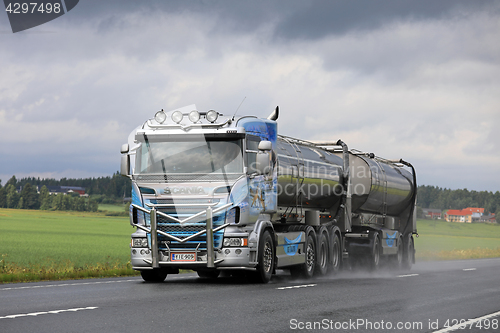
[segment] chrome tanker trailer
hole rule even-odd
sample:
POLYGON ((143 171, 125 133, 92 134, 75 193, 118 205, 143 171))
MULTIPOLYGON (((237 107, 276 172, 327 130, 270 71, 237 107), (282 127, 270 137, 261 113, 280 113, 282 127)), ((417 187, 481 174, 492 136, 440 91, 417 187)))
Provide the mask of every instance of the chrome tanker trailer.
POLYGON ((416 231, 415 207, 416 195, 416 176, 412 165, 402 160, 386 160, 372 154, 350 149, 343 141, 315 143, 279 135, 277 131, 278 108, 266 119, 249 116, 225 116, 214 110, 200 112, 192 105, 168 112, 160 111, 131 133, 127 143, 122 146, 121 174, 132 179, 132 203, 130 207, 130 224, 136 228, 131 240, 131 263, 146 281, 163 281, 168 274, 175 274, 182 268, 195 270, 201 278, 216 278, 221 271, 247 271, 260 282, 268 282, 277 269, 289 270, 293 276, 310 277, 338 271, 343 265, 353 267, 360 266, 375 270, 383 263, 408 269, 414 261, 413 235, 416 231))

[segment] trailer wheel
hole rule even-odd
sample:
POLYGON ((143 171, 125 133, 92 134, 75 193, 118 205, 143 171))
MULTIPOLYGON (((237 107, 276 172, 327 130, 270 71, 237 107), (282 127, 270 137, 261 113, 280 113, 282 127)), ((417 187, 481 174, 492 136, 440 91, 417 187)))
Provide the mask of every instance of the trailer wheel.
POLYGON ((394 268, 399 270, 400 269, 403 267, 403 261, 404 251, 403 238, 401 237, 398 238, 397 253, 393 259, 393 264, 394 268))
POLYGON ((162 282, 166 279, 167 275, 167 271, 162 269, 155 269, 151 270, 144 270, 140 271, 142 277, 144 281, 149 282, 154 282, 159 283, 157 282, 162 282))
POLYGON ((334 274, 338 273, 340 269, 341 264, 342 260, 342 253, 341 249, 340 240, 337 234, 333 233, 332 237, 331 250, 332 248, 331 255, 330 271, 334 274))
POLYGON ((269 231, 265 230, 263 234, 262 239, 259 245, 259 252, 258 265, 257 270, 255 276, 256 281, 262 283, 268 283, 270 280, 274 269, 275 261, 275 249, 273 239, 269 231))
POLYGON ((315 268, 315 273, 318 275, 326 275, 328 268, 328 256, 329 252, 328 239, 326 230, 318 235, 317 248, 317 258, 315 268))
POLYGON ((196 272, 200 278, 207 279, 215 279, 219 276, 220 272, 219 270, 200 270, 196 272))
POLYGON ((378 233, 376 233, 374 237, 373 245, 371 253, 369 257, 369 266, 372 271, 378 270, 380 266, 381 251, 381 247, 380 240, 378 233))
POLYGON ((316 261, 316 240, 315 233, 314 229, 310 228, 308 233, 306 228, 307 237, 306 235, 306 241, 304 245, 305 259, 305 263, 292 267, 290 270, 292 277, 297 278, 301 277, 304 278, 312 278, 314 274, 316 261))
POLYGON ((413 238, 410 234, 406 243, 404 247, 403 256, 403 260, 402 264, 404 269, 410 270, 414 261, 414 242, 413 238))

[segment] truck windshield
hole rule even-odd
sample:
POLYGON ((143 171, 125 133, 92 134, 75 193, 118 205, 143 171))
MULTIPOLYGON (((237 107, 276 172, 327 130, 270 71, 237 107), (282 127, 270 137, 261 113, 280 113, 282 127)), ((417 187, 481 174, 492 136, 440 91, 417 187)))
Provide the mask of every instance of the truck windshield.
POLYGON ((137 158, 136 172, 143 174, 156 174, 195 173, 199 174, 216 173, 243 173, 243 162, 242 145, 241 140, 227 140, 227 141, 215 140, 211 141, 202 139, 198 141, 175 141, 161 142, 145 140, 141 145, 138 151, 137 158))

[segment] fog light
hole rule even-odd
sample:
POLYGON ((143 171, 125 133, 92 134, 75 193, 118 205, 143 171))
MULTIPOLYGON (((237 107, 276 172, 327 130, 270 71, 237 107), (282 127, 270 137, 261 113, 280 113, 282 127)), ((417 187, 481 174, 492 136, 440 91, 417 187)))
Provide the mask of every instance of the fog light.
POLYGON ((238 255, 242 253, 242 250, 240 249, 236 249, 235 252, 237 255, 238 255))

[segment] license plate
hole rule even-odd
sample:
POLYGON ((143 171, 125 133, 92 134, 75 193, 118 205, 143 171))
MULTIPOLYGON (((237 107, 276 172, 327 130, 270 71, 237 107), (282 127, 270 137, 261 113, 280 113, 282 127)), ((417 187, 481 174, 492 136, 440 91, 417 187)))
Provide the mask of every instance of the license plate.
POLYGON ((196 261, 196 254, 194 253, 171 253, 171 261, 196 261))

